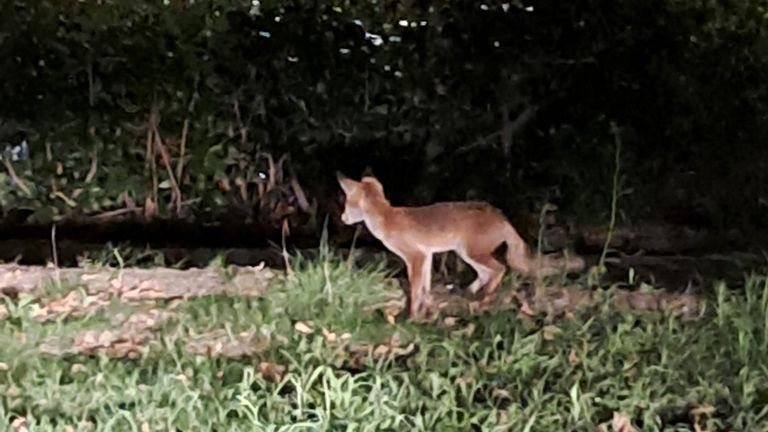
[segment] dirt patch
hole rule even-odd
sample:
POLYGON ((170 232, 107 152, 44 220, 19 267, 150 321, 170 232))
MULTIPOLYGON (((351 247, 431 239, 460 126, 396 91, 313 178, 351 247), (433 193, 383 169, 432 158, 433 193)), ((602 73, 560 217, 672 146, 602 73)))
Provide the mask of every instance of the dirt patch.
POLYGON ((248 267, 231 267, 226 270, 232 274, 226 276, 217 269, 209 268, 180 270, 165 268, 143 269, 136 268, 116 269, 99 267, 87 269, 77 268, 56 269, 52 267, 8 265, 0 265, 0 292, 26 293, 39 294, 46 286, 82 286, 90 293, 110 292, 126 299, 137 298, 176 298, 215 294, 261 295, 267 284, 278 275, 262 264, 258 266, 248 267))
POLYGON ((692 294, 679 293, 632 291, 621 289, 616 289, 607 291, 599 290, 588 290, 577 287, 548 287, 539 289, 537 293, 527 292, 520 292, 515 294, 515 299, 521 303, 521 310, 527 309, 530 314, 545 314, 550 317, 577 312, 578 310, 595 306, 607 300, 617 311, 655 312, 666 314, 685 320, 699 319, 706 310, 706 301, 692 294))
MULTIPOLYGON (((495 309, 517 309, 520 313, 530 316, 544 315, 550 317, 563 316, 596 306, 606 301, 617 311, 655 312, 669 315, 684 320, 696 320, 705 314, 707 303, 705 299, 693 293, 674 293, 659 291, 646 291, 615 288, 608 290, 598 289, 592 290, 579 286, 549 286, 536 288, 532 285, 524 285, 515 290, 501 292, 490 304, 468 298, 455 289, 450 289, 442 283, 434 283, 433 288, 433 297, 441 316, 449 322, 456 318, 452 315, 487 313, 495 309)), ((402 317, 405 304, 404 293, 379 303, 373 304, 364 309, 369 312, 376 311, 381 312, 389 323, 394 324, 396 319, 402 317)))
POLYGON ((130 315, 119 314, 112 318, 113 329, 103 330, 90 330, 79 333, 71 337, 51 337, 40 346, 40 352, 53 355, 65 355, 84 354, 88 355, 103 354, 113 358, 127 358, 134 359, 139 357, 141 353, 156 337, 155 331, 159 325, 173 316, 170 312, 159 310, 152 310, 130 315))
POLYGON ((186 344, 186 351, 194 355, 210 357, 227 357, 231 358, 252 357, 264 351, 272 343, 269 338, 259 336, 249 332, 243 332, 236 334, 229 334, 225 329, 220 329, 208 333, 192 336, 186 344))
MULTIPOLYGON (((83 354, 87 355, 104 354, 114 358, 137 358, 156 338, 160 324, 175 316, 173 310, 180 302, 193 297, 210 295, 255 297, 263 294, 269 284, 281 276, 265 266, 219 269, 212 268, 180 270, 163 268, 153 269, 126 269, 120 270, 105 268, 75 269, 58 269, 46 267, 0 266, 0 296, 17 303, 23 294, 34 296, 31 314, 35 320, 46 321, 93 315, 104 309, 115 300, 142 310, 131 314, 119 313, 110 318, 112 328, 86 331, 70 336, 49 338, 39 347, 42 352, 53 355, 83 354), (65 292, 47 299, 45 293, 51 287, 65 292), (157 308, 157 300, 171 300, 170 304, 164 309, 157 308)), ((217 333, 190 340, 187 347, 191 353, 206 352, 210 354, 231 356, 252 355, 260 350, 256 339, 241 337, 234 341, 227 341, 217 333)), ((10 311, 3 305, 0 309, 0 320, 9 317, 10 311)))

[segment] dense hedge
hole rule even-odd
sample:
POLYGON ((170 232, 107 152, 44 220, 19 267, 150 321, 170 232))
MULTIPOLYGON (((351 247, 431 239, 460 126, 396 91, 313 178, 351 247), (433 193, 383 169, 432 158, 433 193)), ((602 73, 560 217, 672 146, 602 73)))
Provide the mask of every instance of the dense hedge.
POLYGON ((337 167, 355 175, 369 164, 399 201, 420 202, 445 198, 481 197, 513 210, 550 198, 587 217, 600 218, 608 208, 615 147, 611 124, 617 124, 621 142, 623 206, 630 216, 694 217, 714 227, 757 226, 765 219, 768 92, 764 84, 768 67, 768 10, 764 1, 699 2, 670 0, 583 0, 571 2, 458 1, 449 3, 376 1, 344 2, 200 0, 5 1, 0 6, 0 145, 5 149, 0 202, 4 209, 32 207, 36 221, 62 215, 91 214, 152 200, 161 216, 180 214, 208 219, 225 214, 249 217, 260 205, 267 160, 258 152, 290 156, 294 173, 312 196, 331 183, 337 167))

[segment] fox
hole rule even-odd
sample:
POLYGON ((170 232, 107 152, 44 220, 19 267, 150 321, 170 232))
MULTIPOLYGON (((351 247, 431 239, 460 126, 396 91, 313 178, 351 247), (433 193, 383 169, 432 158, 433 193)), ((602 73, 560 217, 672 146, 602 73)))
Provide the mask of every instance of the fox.
POLYGON ((385 195, 383 185, 371 174, 364 174, 359 182, 336 171, 337 180, 345 196, 344 210, 341 215, 342 222, 348 226, 362 222, 373 236, 405 263, 408 277, 409 288, 406 292, 406 312, 409 319, 418 319, 429 313, 432 306, 431 289, 432 262, 434 253, 454 252, 475 271, 476 277, 467 288, 474 296, 483 288, 483 304, 488 305, 492 300, 506 272, 506 267, 493 256, 501 244, 506 244, 506 264, 524 277, 536 276, 542 277, 562 272, 579 271, 586 267, 583 258, 576 256, 559 259, 545 257, 539 262, 501 210, 484 201, 450 201, 415 207, 393 206, 385 195))

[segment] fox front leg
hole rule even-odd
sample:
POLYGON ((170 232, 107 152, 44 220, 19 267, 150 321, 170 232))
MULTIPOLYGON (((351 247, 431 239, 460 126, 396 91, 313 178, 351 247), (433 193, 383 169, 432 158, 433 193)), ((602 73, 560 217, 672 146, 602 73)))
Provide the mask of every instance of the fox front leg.
POLYGON ((409 279, 408 304, 410 308, 409 313, 411 319, 419 318, 429 302, 429 291, 430 285, 432 256, 430 254, 418 253, 413 253, 405 256, 409 279))

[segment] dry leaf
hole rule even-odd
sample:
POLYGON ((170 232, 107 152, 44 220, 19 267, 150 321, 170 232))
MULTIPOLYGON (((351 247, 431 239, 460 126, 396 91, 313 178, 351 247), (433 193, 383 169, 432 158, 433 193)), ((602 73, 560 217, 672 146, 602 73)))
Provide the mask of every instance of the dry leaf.
POLYGON ((6 396, 10 398, 15 398, 20 396, 21 394, 21 390, 20 388, 15 386, 16 385, 11 385, 8 389, 6 393, 6 396))
POLYGON ((401 348, 395 347, 391 349, 391 353, 395 356, 405 356, 410 354, 414 352, 415 350, 415 345, 412 341, 405 348, 401 348))
POLYGON ((625 372, 625 376, 629 379, 632 380, 637 377, 638 371, 636 367, 631 367, 625 372))
POLYGON ((173 314, 159 309, 152 309, 151 311, 136 313, 127 317, 120 317, 116 316, 112 321, 115 324, 121 325, 121 332, 126 333, 134 333, 156 329, 159 324, 173 317, 173 314))
POLYGON ((311 322, 305 323, 302 321, 297 321, 294 326, 295 330, 300 333, 307 335, 312 334, 313 330, 311 326, 311 322))
POLYGON ((467 386, 472 384, 475 382, 475 378, 470 374, 467 374, 457 378, 456 382, 457 384, 467 386))
POLYGON ((625 413, 614 412, 613 415, 612 424, 613 432, 637 432, 635 428, 633 427, 629 418, 625 413))
POLYGON ((572 349, 569 354, 568 356, 568 360, 571 365, 575 365, 579 363, 579 360, 575 349, 572 349))
POLYGON ((145 199, 144 210, 144 218, 147 220, 151 220, 156 216, 157 212, 157 206, 150 196, 145 199))
POLYGON ((348 346, 348 351, 350 363, 353 367, 361 367, 365 359, 370 354, 372 358, 377 359, 407 356, 415 352, 417 346, 413 343, 409 343, 406 347, 401 347, 401 340, 399 334, 395 332, 386 343, 379 344, 372 348, 371 345, 365 344, 348 346))
POLYGON ((446 327, 452 327, 456 325, 458 321, 458 319, 457 317, 449 316, 444 318, 443 323, 446 327))
POLYGON ((461 329, 451 332, 452 336, 456 337, 461 336, 470 336, 474 333, 475 327, 474 323, 469 323, 467 326, 461 329))
POLYGON ((241 332, 233 338, 223 329, 216 330, 195 336, 187 341, 186 347, 187 351, 198 356, 238 358, 243 357, 251 357, 258 354, 269 346, 271 342, 269 338, 260 338, 253 334, 246 332, 241 332))
POLYGON ((368 345, 353 345, 348 348, 349 363, 351 367, 359 369, 363 367, 364 360, 367 356, 370 346, 368 345))
POLYGON ((388 308, 384 311, 386 319, 387 322, 391 325, 395 325, 397 316, 400 312, 400 309, 395 307, 391 307, 389 308, 388 308))
POLYGON ((470 314, 475 315, 481 314, 487 310, 488 309, 488 305, 481 301, 471 301, 468 306, 470 314))
POLYGON ((694 432, 709 432, 709 429, 703 429, 699 424, 699 417, 710 417, 714 415, 716 411, 716 408, 709 404, 704 404, 693 408, 690 410, 689 414, 693 419, 694 432))
POLYGON ((559 333, 561 333, 561 330, 557 327, 553 325, 547 325, 549 326, 545 326, 542 330, 542 336, 545 340, 550 341, 554 340, 555 336, 559 333))
POLYGON ((390 356, 397 357, 409 355, 415 351, 415 343, 411 343, 404 348, 397 346, 382 344, 375 347, 372 353, 374 358, 381 358, 390 356))
MULTIPOLYGON (((497 422, 499 426, 505 427, 509 427, 508 422, 509 424, 509 418, 508 414, 506 410, 498 410, 497 413, 497 422)), ((505 430, 507 429, 503 429, 501 430, 505 430)))
POLYGON ((279 365, 273 363, 267 362, 261 362, 259 366, 259 370, 261 375, 266 379, 276 382, 280 382, 285 374, 286 368, 285 366, 279 365))
POLYGON ((108 298, 107 294, 103 293, 95 295, 84 295, 77 291, 70 291, 65 295, 51 301, 35 310, 32 314, 33 318, 39 321, 44 321, 63 316, 82 316, 94 313, 98 310, 108 305, 108 298))
POLYGON ((188 377, 184 374, 179 374, 175 376, 175 379, 185 384, 188 383, 188 377))
POLYGON ((120 283, 117 279, 114 281, 123 286, 116 287, 120 293, 120 297, 124 300, 129 301, 133 301, 147 299, 157 300, 158 299, 167 299, 169 296, 162 288, 158 287, 154 281, 144 281, 136 285, 125 283, 120 284, 120 283))
POLYGON ((520 312, 526 315, 531 317, 536 315, 534 311, 531 309, 529 304, 527 300, 526 299, 522 299, 521 301, 520 312))
POLYGON ((709 404, 704 404, 698 406, 691 409, 689 413, 691 416, 698 417, 703 416, 710 417, 714 415, 716 411, 715 407, 709 404))
POLYGON ((387 343, 392 347, 397 347, 403 344, 401 338, 400 333, 396 331, 389 337, 387 343))
POLYGON ((138 358, 142 347, 147 345, 153 339, 153 335, 149 332, 132 333, 115 330, 94 331, 92 330, 83 332, 75 336, 73 343, 68 348, 63 348, 49 347, 53 344, 43 344, 40 349, 53 354, 72 353, 87 354, 104 353, 113 358, 129 358, 133 359, 138 358))
POLYGON ((336 342, 338 338, 336 334, 323 327, 322 330, 323 335, 326 341, 332 343, 336 342))
POLYGON ((380 358, 386 356, 389 351, 390 351, 390 347, 387 345, 382 344, 377 346, 376 347, 372 353, 375 359, 376 358, 380 358))
POLYGON ((694 423, 693 425, 694 429, 694 432, 710 432, 710 430, 708 429, 702 429, 702 428, 698 423, 694 423))
POLYGON ((26 432, 28 431, 26 418, 24 417, 18 417, 11 422, 11 426, 15 431, 22 432, 26 432))
POLYGON ((510 392, 506 390, 497 388, 493 388, 490 396, 500 399, 514 400, 513 399, 510 392))

